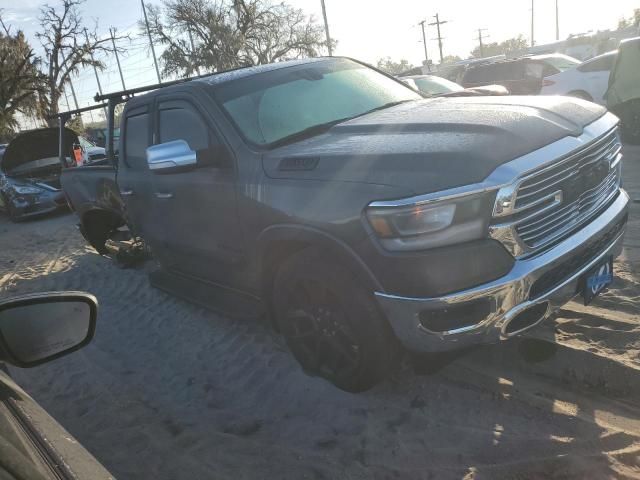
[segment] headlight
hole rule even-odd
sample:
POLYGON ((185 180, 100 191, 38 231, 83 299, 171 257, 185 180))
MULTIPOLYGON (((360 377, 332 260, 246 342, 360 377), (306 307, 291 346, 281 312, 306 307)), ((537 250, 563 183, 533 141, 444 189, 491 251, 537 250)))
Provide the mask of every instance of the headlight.
POLYGON ((43 189, 37 187, 29 186, 15 186, 15 191, 19 194, 38 194, 44 191, 43 190, 43 189))
POLYGON ((486 236, 496 191, 467 194, 457 197, 406 204, 402 202, 374 202, 367 207, 366 215, 371 226, 379 238, 384 248, 394 251, 425 249, 460 243, 482 238, 486 236))

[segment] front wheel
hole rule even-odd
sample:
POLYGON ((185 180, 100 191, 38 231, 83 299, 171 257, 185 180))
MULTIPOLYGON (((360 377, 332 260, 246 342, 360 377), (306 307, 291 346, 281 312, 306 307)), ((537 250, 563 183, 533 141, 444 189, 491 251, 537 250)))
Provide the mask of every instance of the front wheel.
POLYGON ((397 360, 400 349, 390 327, 379 311, 375 301, 351 272, 318 250, 308 248, 290 258, 280 269, 276 276, 273 301, 279 327, 292 353, 307 373, 324 377, 341 389, 352 392, 367 390, 383 379, 391 371, 397 360))

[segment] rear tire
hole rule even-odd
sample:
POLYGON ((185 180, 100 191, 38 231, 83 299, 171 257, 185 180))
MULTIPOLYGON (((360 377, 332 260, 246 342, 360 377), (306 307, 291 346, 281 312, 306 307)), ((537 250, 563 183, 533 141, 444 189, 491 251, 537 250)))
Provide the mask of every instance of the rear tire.
POLYGON ((401 350, 398 342, 371 295, 348 269, 340 265, 321 251, 314 248, 308 248, 287 259, 276 274, 273 301, 278 325, 292 353, 307 373, 325 378, 341 389, 350 392, 359 392, 367 390, 386 377, 397 363, 401 350))

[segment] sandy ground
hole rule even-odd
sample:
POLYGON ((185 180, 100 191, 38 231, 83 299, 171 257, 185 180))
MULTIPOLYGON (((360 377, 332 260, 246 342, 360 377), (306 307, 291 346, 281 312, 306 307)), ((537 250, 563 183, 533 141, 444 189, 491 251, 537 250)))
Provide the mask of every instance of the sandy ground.
MULTIPOLYGON (((640 204, 634 203, 624 253, 615 266, 618 277, 612 289, 589 308, 572 303, 532 335, 545 340, 518 340, 482 349, 455 359, 434 372, 405 365, 391 380, 360 396, 343 393, 322 380, 305 376, 284 347, 283 340, 258 321, 231 321, 149 287, 145 269, 122 269, 89 249, 75 228, 75 216, 68 214, 15 225, 0 217, 0 297, 35 291, 77 289, 93 292, 102 304, 95 341, 82 351, 32 370, 11 369, 15 378, 119 479, 267 479, 594 478, 640 477, 640 317, 640 204)), ((627 149, 624 182, 632 197, 640 200, 640 148, 627 149)))

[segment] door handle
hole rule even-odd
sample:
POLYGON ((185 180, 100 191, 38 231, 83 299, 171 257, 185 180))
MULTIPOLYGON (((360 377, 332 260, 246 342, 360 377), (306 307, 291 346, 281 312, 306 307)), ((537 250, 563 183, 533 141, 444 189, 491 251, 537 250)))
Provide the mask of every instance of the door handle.
POLYGON ((166 193, 156 192, 155 195, 157 198, 162 199, 168 199, 173 198, 173 193, 166 193))
POLYGON ((123 196, 133 196, 134 193, 133 190, 129 189, 125 190, 120 190, 120 195, 123 196))

